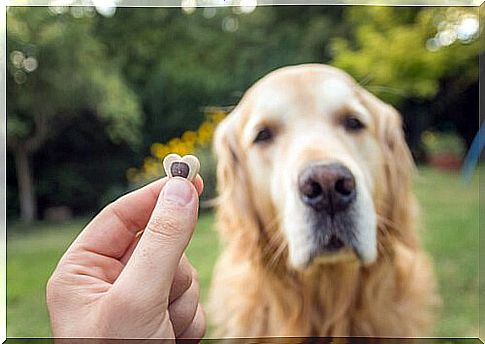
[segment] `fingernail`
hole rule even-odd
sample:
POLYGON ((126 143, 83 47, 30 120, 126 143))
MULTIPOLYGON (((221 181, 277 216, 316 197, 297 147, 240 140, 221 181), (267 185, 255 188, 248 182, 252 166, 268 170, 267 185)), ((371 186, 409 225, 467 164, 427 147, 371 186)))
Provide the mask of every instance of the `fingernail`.
POLYGON ((169 179, 163 189, 162 198, 166 201, 173 202, 181 206, 185 206, 192 200, 193 194, 190 185, 188 181, 182 178, 176 178, 170 178, 169 179))

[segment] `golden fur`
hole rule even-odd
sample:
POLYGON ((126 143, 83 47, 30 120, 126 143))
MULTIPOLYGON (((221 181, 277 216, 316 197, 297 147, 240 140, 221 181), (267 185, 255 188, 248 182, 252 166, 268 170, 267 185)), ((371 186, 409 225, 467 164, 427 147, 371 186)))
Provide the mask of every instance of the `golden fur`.
MULTIPOLYGON (((432 266, 420 245, 415 232, 416 203, 411 190, 411 178, 414 167, 411 156, 403 137, 400 117, 397 111, 362 88, 346 74, 334 68, 322 65, 304 65, 284 68, 270 74, 270 80, 259 82, 247 92, 234 112, 218 128, 215 140, 215 148, 218 158, 218 186, 220 194, 218 210, 218 228, 224 247, 214 272, 209 305, 209 315, 217 337, 304 336, 396 336, 402 337, 428 335, 435 306, 438 302, 432 266), (246 124, 252 118, 253 99, 255 95, 277 84, 288 83, 297 92, 306 87, 304 83, 311 83, 315 73, 341 80, 352 87, 354 97, 373 116, 368 141, 377 142, 378 148, 365 152, 380 163, 369 170, 376 182, 372 194, 377 220, 377 261, 365 267, 356 259, 317 260, 305 269, 294 269, 288 265, 287 241, 282 233, 276 205, 255 182, 254 170, 247 165, 247 149, 241 136, 246 124)), ((321 152, 310 150, 305 155, 321 156, 321 152)), ((338 149, 339 142, 329 142, 338 149)), ((307 159, 302 153, 297 159, 307 159)), ((298 102, 301 96, 292 101, 298 102)))

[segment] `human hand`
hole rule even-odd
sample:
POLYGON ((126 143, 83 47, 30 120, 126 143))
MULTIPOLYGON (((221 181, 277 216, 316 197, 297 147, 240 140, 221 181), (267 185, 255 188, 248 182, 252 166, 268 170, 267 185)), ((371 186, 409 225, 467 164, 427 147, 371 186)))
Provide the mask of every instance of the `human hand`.
POLYGON ((205 331, 205 315, 199 303, 199 286, 196 272, 184 254, 196 224, 198 209, 198 197, 203 189, 203 181, 198 175, 192 183, 180 177, 161 179, 122 197, 105 208, 87 225, 60 260, 47 285, 47 303, 54 337, 157 338, 202 338, 205 331), (142 235, 137 235, 140 230, 144 230, 142 235))

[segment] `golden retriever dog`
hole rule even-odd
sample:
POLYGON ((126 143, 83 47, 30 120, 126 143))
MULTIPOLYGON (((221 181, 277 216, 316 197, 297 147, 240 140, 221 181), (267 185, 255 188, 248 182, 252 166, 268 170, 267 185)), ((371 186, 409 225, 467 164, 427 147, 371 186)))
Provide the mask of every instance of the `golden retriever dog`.
POLYGON ((222 237, 224 247, 214 271, 208 310, 215 330, 214 335, 220 337, 305 336, 397 336, 402 337, 426 335, 438 300, 432 266, 420 245, 415 228, 416 203, 411 190, 411 177, 414 167, 411 155, 404 139, 400 117, 397 111, 368 92, 343 71, 326 65, 308 64, 278 69, 260 80, 246 92, 241 101, 217 129, 214 142, 218 160, 218 230, 222 237))

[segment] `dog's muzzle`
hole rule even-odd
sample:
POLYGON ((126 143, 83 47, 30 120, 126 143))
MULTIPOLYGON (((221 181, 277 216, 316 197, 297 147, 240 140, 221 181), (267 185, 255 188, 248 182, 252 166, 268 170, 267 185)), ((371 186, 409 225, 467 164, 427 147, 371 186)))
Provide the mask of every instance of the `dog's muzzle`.
POLYGON ((298 180, 298 186, 301 200, 308 207, 310 215, 310 221, 313 223, 315 240, 318 242, 320 252, 315 253, 329 253, 337 251, 346 246, 352 246, 351 240, 353 228, 353 217, 352 206, 356 200, 356 181, 351 171, 345 166, 339 163, 331 163, 327 164, 313 164, 304 169, 300 174, 298 180))

